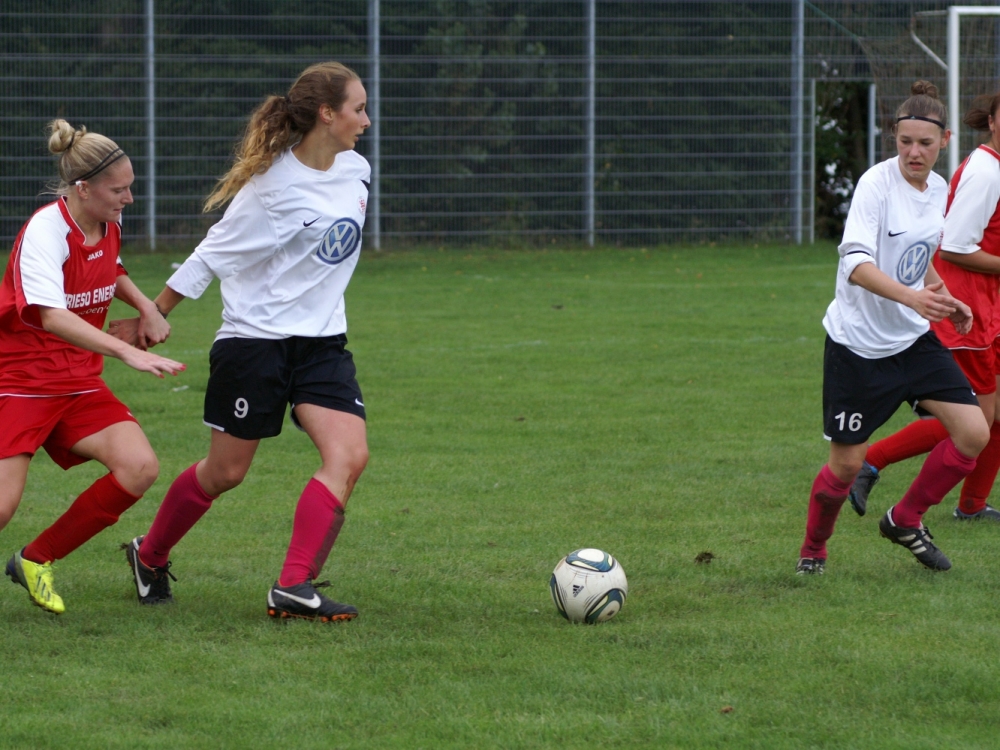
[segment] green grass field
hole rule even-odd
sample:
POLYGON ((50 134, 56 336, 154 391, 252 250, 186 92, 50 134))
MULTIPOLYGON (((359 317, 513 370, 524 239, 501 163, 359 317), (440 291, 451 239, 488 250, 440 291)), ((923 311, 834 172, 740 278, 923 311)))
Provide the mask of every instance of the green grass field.
MULTIPOLYGON (((371 461, 348 506, 348 521, 323 575, 334 581, 333 597, 358 605, 361 617, 341 625, 270 622, 264 596, 281 566, 296 497, 318 463, 314 449, 288 421, 283 435, 263 443, 245 484, 225 496, 174 551, 174 606, 139 608, 119 544, 146 530, 171 479, 206 452, 209 430, 200 422, 209 350, 219 318, 218 286, 173 313, 174 335, 159 351, 188 363, 187 373, 164 382, 109 361, 106 379, 141 420, 161 461, 161 477, 141 502, 112 528, 57 565, 56 581, 68 611, 58 619, 31 606, 24 591, 0 580, 0 647, 5 689, 0 704, 0 748, 322 747, 327 748, 988 748, 997 747, 1000 527, 952 522, 953 495, 926 517, 954 570, 935 575, 877 535, 877 519, 914 478, 919 460, 893 467, 873 493, 868 517, 843 512, 823 579, 794 576, 809 488, 829 449, 821 436, 822 314, 833 294, 836 254, 832 248, 755 247, 728 248, 367 252, 348 292, 349 335, 368 409, 371 461), (548 594, 548 575, 561 556, 581 546, 600 546, 619 557, 629 577, 630 597, 618 618, 599 626, 572 626, 557 615, 548 594)), ((34 460, 21 509, 0 537, 4 558, 41 532, 102 471, 92 464, 63 473, 42 453, 34 460)), ((126 256, 133 277, 150 296, 160 289, 176 256, 126 256)), ((902 411, 877 437, 909 421, 902 411)))

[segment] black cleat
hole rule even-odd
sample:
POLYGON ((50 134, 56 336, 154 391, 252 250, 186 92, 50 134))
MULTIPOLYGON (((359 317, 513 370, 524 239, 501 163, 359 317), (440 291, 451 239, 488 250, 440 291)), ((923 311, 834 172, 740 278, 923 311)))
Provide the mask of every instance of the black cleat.
POLYGON ((283 619, 296 618, 329 622, 352 620, 358 616, 358 610, 353 606, 336 602, 319 593, 316 589, 329 586, 329 580, 314 584, 311 580, 294 586, 282 587, 276 582, 269 591, 267 599, 268 607, 267 612, 270 617, 283 619))
POLYGON ((139 558, 139 548, 144 538, 140 536, 135 538, 130 542, 122 545, 126 552, 127 561, 133 573, 139 604, 153 605, 173 602, 169 579, 177 580, 169 569, 172 564, 168 561, 164 567, 148 567, 139 558))
POLYGON ((987 504, 983 509, 975 513, 969 514, 963 513, 960 509, 956 508, 953 514, 954 518, 960 520, 981 520, 1000 521, 1000 511, 987 504))
POLYGON ((800 558, 796 567, 796 575, 823 575, 825 571, 825 559, 817 558, 800 558))
POLYGON ((951 568, 951 564, 948 558, 931 542, 932 536, 926 526, 922 525, 918 528, 897 527, 891 518, 891 508, 882 518, 879 523, 880 534, 894 543, 905 547, 910 550, 919 562, 929 569, 945 571, 951 568))
POLYGON ((859 516, 863 516, 866 514, 868 497, 872 489, 879 480, 880 476, 878 469, 864 461, 862 468, 855 479, 849 492, 849 499, 852 507, 859 516))

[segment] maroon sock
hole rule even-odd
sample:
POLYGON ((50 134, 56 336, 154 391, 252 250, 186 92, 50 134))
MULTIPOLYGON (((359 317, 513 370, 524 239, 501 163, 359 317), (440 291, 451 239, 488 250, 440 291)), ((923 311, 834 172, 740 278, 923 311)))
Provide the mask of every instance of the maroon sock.
POLYGON ((921 470, 902 499, 892 508, 892 518, 896 525, 905 528, 915 528, 920 526, 923 515, 927 509, 939 503, 947 493, 976 467, 976 459, 965 456, 955 446, 951 438, 947 438, 936 446, 925 461, 921 470))
POLYGON ((141 561, 146 565, 152 567, 163 567, 167 563, 171 550, 210 508, 213 500, 218 496, 209 496, 198 482, 196 474, 197 462, 180 474, 168 490, 152 524, 141 545, 139 555, 141 561))
POLYGON ((991 434, 989 442, 977 458, 975 468, 966 478, 961 491, 959 506, 960 511, 967 514, 974 514, 984 509, 987 504, 987 500, 992 489, 1000 466, 1000 422, 994 421, 990 429, 991 434))
POLYGON ((826 464, 815 479, 810 496, 805 540, 800 551, 800 557, 827 559, 826 542, 833 534, 835 523, 843 504, 846 500, 851 486, 851 482, 841 482, 826 464))
POLYGON ((53 525, 44 531, 23 550, 23 557, 31 561, 42 564, 65 557, 104 529, 116 523, 122 513, 133 505, 141 496, 132 495, 120 485, 111 473, 99 479, 80 495, 53 525))
POLYGON ((279 579, 279 586, 293 586, 316 578, 325 563, 344 521, 344 506, 322 483, 312 478, 300 496, 295 513, 292 537, 279 579))

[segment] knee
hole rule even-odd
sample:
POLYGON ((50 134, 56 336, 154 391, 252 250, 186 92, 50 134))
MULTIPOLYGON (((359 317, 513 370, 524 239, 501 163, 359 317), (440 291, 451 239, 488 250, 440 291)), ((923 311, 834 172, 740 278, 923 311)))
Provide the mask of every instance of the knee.
POLYGON ((349 452, 348 461, 348 466, 352 475, 356 480, 360 476, 366 467, 369 459, 369 451, 367 445, 363 444, 354 448, 349 452))
POLYGON ((223 464, 212 466, 200 482, 206 493, 213 496, 218 496, 240 485, 246 476, 247 470, 242 465, 223 464))
POLYGON ((159 473, 159 465, 157 457, 151 450, 147 450, 131 456, 116 467, 109 467, 117 480, 124 488, 133 494, 141 496, 151 487, 158 477, 159 473))
POLYGON ((959 444, 957 440, 953 440, 959 450, 971 456, 977 456, 986 446, 990 439, 991 432, 984 419, 983 423, 977 425, 969 430, 968 434, 960 436, 963 444, 959 444))
POLYGON ((847 482, 853 482, 863 466, 863 458, 858 459, 845 457, 837 459, 831 459, 829 463, 830 470, 840 481, 847 482))

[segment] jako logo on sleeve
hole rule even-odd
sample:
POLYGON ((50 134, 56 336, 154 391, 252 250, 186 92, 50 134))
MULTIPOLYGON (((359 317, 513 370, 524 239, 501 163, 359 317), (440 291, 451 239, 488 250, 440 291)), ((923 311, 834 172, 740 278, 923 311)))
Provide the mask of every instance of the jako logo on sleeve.
POLYGON ((911 286, 924 278, 931 253, 929 244, 925 242, 919 242, 910 246, 901 257, 896 270, 898 280, 905 285, 911 286))
POLYGON ((360 243, 361 235, 361 230, 358 224, 350 218, 342 218, 334 223, 327 232, 317 252, 318 258, 325 263, 332 265, 339 264, 355 252, 360 243))

